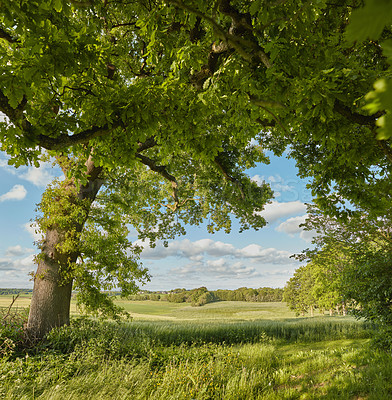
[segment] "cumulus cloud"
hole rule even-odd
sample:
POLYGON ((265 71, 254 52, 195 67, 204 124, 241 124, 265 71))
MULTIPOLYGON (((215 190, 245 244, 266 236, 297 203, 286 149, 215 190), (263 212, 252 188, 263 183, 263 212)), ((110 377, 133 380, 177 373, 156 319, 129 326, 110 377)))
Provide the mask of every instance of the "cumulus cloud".
POLYGON ((216 260, 209 260, 202 262, 189 263, 184 266, 171 269, 172 273, 182 276, 198 276, 200 275, 206 277, 220 279, 224 278, 237 279, 261 276, 261 274, 257 272, 255 267, 250 267, 244 266, 241 262, 229 263, 226 259, 221 258, 216 260))
POLYGON ((273 201, 265 206, 265 209, 261 212, 259 214, 264 217, 267 221, 271 223, 283 217, 295 214, 302 213, 306 212, 306 205, 298 200, 297 201, 287 202, 279 202, 273 201))
POLYGON ((272 175, 266 178, 263 176, 255 175, 250 179, 255 182, 260 186, 267 181, 269 183, 274 193, 275 198, 280 197, 282 193, 287 192, 296 193, 295 186, 298 185, 299 180, 284 180, 280 175, 276 174, 277 175, 272 175))
POLYGON ((10 257, 21 256, 26 254, 31 253, 34 251, 33 249, 23 248, 19 245, 15 245, 17 246, 11 246, 6 249, 5 255, 6 257, 10 257))
POLYGON ((0 160, 0 167, 9 173, 16 176, 21 179, 25 180, 33 184, 38 187, 44 187, 48 185, 55 178, 54 169, 50 163, 46 162, 42 162, 38 168, 34 166, 22 166, 17 169, 12 166, 8 165, 8 161, 5 157, 0 160))
POLYGON ((0 196, 0 202, 2 202, 12 200, 22 200, 26 197, 27 193, 27 190, 23 187, 25 186, 21 185, 18 184, 13 186, 8 192, 0 196))
POLYGON ((299 216, 290 218, 280 224, 276 229, 276 230, 280 232, 284 232, 290 235, 293 235, 301 232, 304 229, 299 225, 304 223, 307 217, 307 215, 302 215, 304 216, 299 216))
POLYGON ((300 238, 307 242, 311 242, 315 236, 316 234, 316 232, 312 230, 311 231, 307 231, 303 230, 300 233, 300 238))
POLYGON ((3 271, 9 271, 24 272, 26 273, 34 269, 34 265, 33 256, 32 254, 25 257, 13 259, 12 257, 0 258, 0 270, 3 271))
POLYGON ((256 260, 264 264, 288 264, 293 262, 290 259, 291 253, 287 251, 283 250, 278 250, 274 248, 263 248, 262 246, 255 244, 251 244, 238 250, 235 256, 239 258, 244 258, 256 260))
POLYGON ((255 176, 251 177, 251 180, 255 182, 258 186, 262 186, 265 182, 265 178, 259 175, 253 175, 255 176))
POLYGON ((193 242, 187 239, 179 241, 174 241, 169 243, 168 247, 165 247, 159 243, 155 248, 150 248, 145 242, 139 241, 135 243, 143 247, 143 258, 150 259, 159 259, 174 256, 189 258, 195 260, 200 259, 200 255, 205 255, 205 254, 216 257, 233 254, 235 250, 234 246, 230 244, 217 241, 216 242, 210 239, 203 239, 193 242))
MULTIPOLYGON (((143 259, 157 260, 172 257, 186 258, 195 262, 202 262, 203 258, 210 257, 217 258, 224 257, 231 259, 244 259, 264 264, 289 264, 293 262, 289 258, 291 253, 287 251, 270 248, 265 248, 257 244, 251 244, 242 248, 237 248, 231 244, 218 241, 214 241, 210 239, 203 239, 193 242, 187 239, 179 241, 173 241, 166 247, 159 243, 154 249, 149 247, 144 243, 139 241, 138 244, 144 248, 142 255, 143 259)), ((214 263, 208 264, 212 267, 217 267, 218 260, 214 260, 214 263)), ((233 265, 232 260, 229 265, 233 265)), ((221 258, 219 262, 223 262, 221 258)))
POLYGON ((283 232, 288 234, 293 237, 295 234, 299 234, 300 238, 301 238, 307 242, 311 242, 315 234, 315 231, 305 231, 300 225, 304 223, 307 217, 307 214, 304 215, 290 218, 280 224, 276 229, 276 231, 283 232))
POLYGON ((36 186, 40 187, 44 187, 48 185, 54 179, 54 175, 52 173, 52 168, 50 164, 46 163, 42 163, 39 168, 32 166, 28 167, 22 174, 18 175, 21 178, 30 182, 36 186))

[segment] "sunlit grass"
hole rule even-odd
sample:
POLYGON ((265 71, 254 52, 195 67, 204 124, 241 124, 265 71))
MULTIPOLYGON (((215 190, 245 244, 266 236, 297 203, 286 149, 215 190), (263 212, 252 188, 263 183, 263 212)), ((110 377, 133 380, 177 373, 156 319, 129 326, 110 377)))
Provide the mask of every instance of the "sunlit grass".
POLYGON ((175 346, 163 347, 150 343, 143 356, 135 357, 117 357, 104 356, 90 346, 77 350, 66 356, 50 353, 0 362, 0 396, 5 399, 120 399, 166 399, 204 400, 211 399, 233 400, 244 399, 364 399, 389 399, 392 392, 392 356, 372 350, 366 340, 357 340, 348 341, 319 342, 318 346, 271 343, 239 344, 230 346, 224 345, 205 344, 198 346, 175 346))
MULTIPOLYGON (((188 303, 173 303, 165 301, 132 301, 120 298, 116 298, 115 303, 128 311, 135 320, 154 320, 158 319, 177 320, 240 320, 273 319, 288 318, 295 317, 295 313, 288 309, 285 303, 272 303, 232 302, 227 301, 212 303, 199 307, 193 307, 188 303)), ((30 305, 31 297, 27 295, 19 296, 15 303, 15 307, 27 307, 30 305)), ((0 307, 6 307, 10 305, 12 301, 12 296, 6 295, 0 296, 0 307)), ((71 314, 76 315, 80 314, 74 297, 71 302, 71 314)))
POLYGON ((247 303, 225 302, 210 304, 206 307, 196 308, 181 304, 148 301, 124 303, 130 310, 143 317, 119 324, 81 319, 74 319, 71 327, 66 327, 51 333, 48 341, 26 352, 22 351, 0 359, 0 398, 8 400, 24 399, 83 400, 91 399, 180 400, 329 399, 333 400, 342 399, 354 400, 365 399, 384 400, 392 398, 392 356, 372 348, 369 341, 373 331, 369 327, 349 317, 288 318, 284 303, 247 303), (274 311, 285 317, 279 320, 269 317, 274 311))

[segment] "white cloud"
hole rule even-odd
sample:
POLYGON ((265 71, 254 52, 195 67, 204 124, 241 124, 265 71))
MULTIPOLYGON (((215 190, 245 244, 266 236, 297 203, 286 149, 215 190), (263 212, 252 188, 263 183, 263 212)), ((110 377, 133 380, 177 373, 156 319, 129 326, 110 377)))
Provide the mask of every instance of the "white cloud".
POLYGON ((307 231, 303 230, 300 234, 300 238, 307 242, 312 242, 313 238, 316 236, 316 232, 312 230, 311 231, 307 231))
POLYGON ((22 200, 26 197, 27 191, 24 187, 23 185, 16 184, 12 189, 6 193, 0 196, 0 202, 11 200, 22 200))
POLYGON ((52 166, 52 164, 47 162, 41 162, 39 167, 37 168, 33 166, 22 166, 17 169, 12 166, 8 165, 8 162, 6 158, 2 158, 0 161, 0 167, 9 173, 16 176, 21 179, 25 180, 33 184, 38 187, 44 187, 48 185, 55 177, 53 171, 57 172, 52 166))
POLYGON ((262 212, 258 213, 265 218, 268 222, 272 223, 280 218, 295 214, 302 213, 306 211, 306 205, 298 200, 297 201, 287 202, 279 202, 273 201, 265 206, 265 208, 262 212))
POLYGON ((53 181, 54 177, 51 170, 52 168, 50 164, 46 163, 42 163, 39 168, 31 166, 27 168, 25 172, 19 175, 19 177, 28 181, 39 187, 46 187, 49 183, 53 181))
POLYGON ((253 277, 262 275, 257 272, 255 267, 246 267, 240 262, 232 263, 228 263, 226 259, 221 258, 216 260, 208 260, 204 262, 193 263, 189 263, 181 267, 171 269, 172 273, 182 276, 199 276, 199 275, 210 278, 220 279, 224 278, 237 279, 253 277))
POLYGON ((280 197, 282 193, 289 193, 296 194, 298 199, 298 190, 296 190, 296 186, 298 186, 299 179, 284 180, 280 175, 276 174, 266 178, 263 176, 255 175, 250 179, 255 182, 260 186, 265 182, 269 183, 274 193, 275 198, 280 197))
POLYGON ((298 225, 305 223, 305 221, 307 217, 307 215, 302 215, 304 216, 299 216, 290 218, 280 224, 276 229, 276 230, 280 232, 284 232, 290 235, 293 235, 299 233, 304 229, 298 225))
POLYGON ((306 231, 299 225, 304 223, 308 215, 306 214, 304 215, 290 218, 280 224, 276 229, 276 231, 283 232, 288 234, 293 237, 295 234, 299 234, 300 238, 301 238, 307 242, 311 242, 315 234, 315 231, 306 231))
POLYGON ((30 272, 33 268, 34 270, 34 263, 33 259, 34 255, 33 256, 32 254, 22 258, 13 259, 10 257, 4 258, 0 258, 0 270, 3 271, 9 271, 26 272, 24 273, 30 272))
POLYGON ((35 242, 43 239, 43 234, 36 222, 30 223, 32 222, 29 222, 23 225, 23 226, 26 231, 31 235, 35 242))
POLYGON ((255 244, 251 244, 237 251, 237 258, 257 259, 257 261, 266 264, 291 264, 292 262, 289 257, 290 257, 291 253, 287 251, 283 250, 278 250, 274 248, 263 248, 262 246, 255 244))
POLYGON ((255 182, 258 186, 262 186, 265 182, 265 181, 264 177, 263 177, 259 175, 253 175, 255 176, 251 177, 251 180, 255 182))
MULTIPOLYGON (((185 258, 191 260, 195 263, 201 263, 207 257, 212 258, 221 257, 225 257, 225 263, 229 259, 232 266, 234 259, 250 260, 253 264, 255 262, 263 264, 291 264, 292 260, 289 258, 291 254, 290 252, 273 248, 265 248, 257 244, 251 244, 242 248, 237 248, 231 244, 218 241, 214 241, 210 239, 203 239, 193 242, 187 239, 179 241, 172 241, 166 248, 159 242, 155 248, 149 248, 146 244, 141 242, 137 243, 143 247, 142 258, 152 260, 164 259, 168 257, 174 257, 185 258)), ((216 267, 218 261, 214 259, 214 263, 207 264, 216 267)), ((222 263, 223 258, 218 262, 222 263)))
POLYGON ((218 241, 216 242, 210 239, 203 239, 193 242, 187 239, 179 241, 174 241, 169 243, 168 248, 159 243, 155 248, 150 248, 147 243, 140 241, 134 243, 141 246, 144 248, 143 253, 143 258, 150 259, 160 259, 172 256, 175 256, 189 258, 195 260, 200 259, 200 256, 205 254, 216 257, 234 254, 235 250, 234 246, 230 244, 218 241))
POLYGON ((10 257, 21 256, 30 253, 34 252, 34 250, 32 249, 22 248, 22 246, 18 245, 14 246, 11 246, 7 248, 6 253, 5 252, 6 257, 10 257))

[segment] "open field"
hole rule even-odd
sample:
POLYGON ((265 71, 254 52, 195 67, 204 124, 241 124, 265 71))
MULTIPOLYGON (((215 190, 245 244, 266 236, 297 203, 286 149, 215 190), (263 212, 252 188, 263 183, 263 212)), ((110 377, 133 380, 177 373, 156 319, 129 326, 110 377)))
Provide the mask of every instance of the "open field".
POLYGON ((0 399, 119 399, 243 400, 264 399, 347 399, 351 400, 368 399, 380 400, 392 398, 392 356, 371 348, 370 339, 374 331, 349 317, 293 318, 283 303, 246 303, 224 302, 196 308, 183 304, 160 302, 128 302, 123 305, 136 316, 133 321, 118 324, 74 317, 72 325, 52 332, 46 342, 26 352, 8 351, 0 346, 3 356, 0 360, 0 399))
MULTIPOLYGON (((211 303, 201 307, 193 307, 188 303, 172 303, 165 301, 131 301, 117 298, 116 303, 130 313, 135 320, 165 319, 170 320, 225 320, 229 319, 234 320, 276 319, 285 318, 292 318, 296 315, 286 307, 284 303, 263 303, 241 302, 221 302, 211 303)), ((18 297, 14 305, 16 307, 28 307, 31 299, 30 296, 25 295, 18 297)), ((0 297, 0 307, 8 307, 12 301, 12 296, 4 295, 0 297)), ((79 314, 75 301, 71 301, 71 314, 79 314)))
POLYGON ((158 316, 163 319, 174 320, 234 320, 274 319, 295 317, 295 314, 286 307, 284 303, 262 303, 240 302, 233 302, 225 301, 207 304, 201 307, 193 307, 188 303, 170 303, 162 301, 135 301, 119 300, 115 303, 122 306, 129 312, 135 320, 144 319, 151 319, 152 316, 158 316))
MULTIPOLYGON (((278 302, 269 302, 263 303, 224 301, 212 303, 199 307, 193 307, 188 303, 172 303, 165 301, 131 301, 118 298, 115 303, 127 310, 135 320, 203 320, 247 320, 270 319, 295 318, 295 313, 287 308, 284 303, 278 302)), ((30 303, 30 296, 26 295, 21 295, 16 301, 14 307, 28 307, 30 303)), ((0 307, 8 307, 12 301, 12 296, 1 295, 0 298, 0 307)), ((71 313, 75 315, 79 314, 75 301, 71 301, 71 313)))
MULTIPOLYGON (((20 295, 16 300, 13 307, 22 307, 24 308, 29 307, 31 300, 31 296, 29 295, 20 295)), ((5 307, 9 307, 12 302, 14 296, 10 295, 0 295, 0 308, 5 307)), ((79 314, 78 310, 77 309, 75 301, 71 302, 71 314, 79 314)))

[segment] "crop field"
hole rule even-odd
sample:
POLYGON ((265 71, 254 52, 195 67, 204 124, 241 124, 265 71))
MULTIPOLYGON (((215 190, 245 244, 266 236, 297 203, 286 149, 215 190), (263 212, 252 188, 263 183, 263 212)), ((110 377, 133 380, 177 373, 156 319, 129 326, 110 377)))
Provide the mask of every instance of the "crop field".
MULTIPOLYGON (((165 301, 133 301, 117 299, 116 303, 128 311, 135 320, 165 319, 170 320, 224 320, 228 319, 233 320, 281 319, 282 318, 294 318, 295 314, 286 307, 284 303, 261 303, 225 301, 208 304, 202 307, 193 307, 188 303, 172 303, 165 301)), ((22 295, 17 298, 14 305, 16 307, 28 307, 32 298, 27 295, 22 295)), ((12 296, 1 295, 0 298, 0 307, 8 307, 12 301, 12 296)), ((78 315, 80 313, 76 305, 75 301, 71 301, 71 314, 78 315)))
POLYGON ((268 319, 290 318, 295 317, 295 313, 291 311, 282 303, 261 303, 225 301, 207 304, 201 307, 193 307, 188 303, 170 303, 162 301, 125 301, 120 300, 115 303, 122 306, 129 312, 135 320, 144 319, 149 319, 154 315, 162 319, 175 320, 228 320, 245 320, 268 319))
MULTIPOLYGON (((46 341, 24 351, 2 345, 0 363, 0 399, 141 399, 227 400, 280 399, 370 399, 379 400, 392 398, 392 356, 372 347, 371 338, 374 334, 373 328, 348 317, 319 316, 311 318, 295 318, 283 303, 218 302, 201 307, 192 307, 187 304, 148 301, 130 302, 119 300, 133 316, 132 322, 113 323, 73 315, 71 326, 52 331, 46 341)), ((9 299, 1 298, 1 305, 6 305, 9 299)), ((20 299, 26 306, 28 299, 20 299)))

